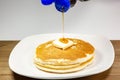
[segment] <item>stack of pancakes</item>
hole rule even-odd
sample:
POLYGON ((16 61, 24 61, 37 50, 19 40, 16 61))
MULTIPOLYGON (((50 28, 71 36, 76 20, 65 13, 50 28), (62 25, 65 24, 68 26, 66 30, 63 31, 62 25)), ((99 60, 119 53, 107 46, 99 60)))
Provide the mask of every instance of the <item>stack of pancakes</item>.
POLYGON ((53 45, 53 40, 39 45, 36 49, 36 53, 34 58, 34 62, 37 68, 38 68, 44 71, 56 73, 66 73, 78 71, 84 68, 90 64, 91 64, 94 58, 94 50, 95 50, 93 46, 89 43, 82 40, 70 38, 65 38, 73 42, 74 44, 71 46, 65 49, 59 48, 53 45))

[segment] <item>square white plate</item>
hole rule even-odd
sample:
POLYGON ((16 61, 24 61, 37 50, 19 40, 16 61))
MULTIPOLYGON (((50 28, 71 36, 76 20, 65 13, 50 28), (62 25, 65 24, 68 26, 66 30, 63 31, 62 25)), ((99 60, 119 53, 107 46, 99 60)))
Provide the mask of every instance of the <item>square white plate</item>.
POLYGON ((112 45, 110 41, 104 37, 95 35, 89 35, 71 34, 65 34, 65 37, 69 37, 81 39, 90 43, 95 47, 95 58, 93 62, 94 63, 90 65, 84 69, 80 71, 72 73, 62 74, 58 74, 45 72, 37 69, 34 64, 33 61, 33 57, 35 53, 36 47, 40 44, 45 42, 51 40, 61 37, 62 37, 62 34, 58 33, 53 33, 55 34, 46 34, 34 35, 26 38, 20 41, 13 50, 10 55, 9 60, 9 65, 11 70, 18 74, 29 77, 40 79, 64 79, 75 78, 87 76, 100 73, 108 69, 112 66, 114 59, 114 50, 112 45))

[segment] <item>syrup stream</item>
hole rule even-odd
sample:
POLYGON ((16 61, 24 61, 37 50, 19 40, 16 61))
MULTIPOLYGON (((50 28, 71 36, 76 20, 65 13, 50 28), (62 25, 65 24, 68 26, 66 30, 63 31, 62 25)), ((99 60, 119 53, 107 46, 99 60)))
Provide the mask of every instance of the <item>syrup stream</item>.
POLYGON ((64 12, 62 12, 62 36, 64 40, 64 12))

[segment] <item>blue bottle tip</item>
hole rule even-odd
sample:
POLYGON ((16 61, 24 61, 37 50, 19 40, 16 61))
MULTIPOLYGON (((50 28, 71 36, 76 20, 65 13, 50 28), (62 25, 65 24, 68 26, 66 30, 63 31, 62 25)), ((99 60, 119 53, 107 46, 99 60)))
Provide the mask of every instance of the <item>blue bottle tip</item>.
POLYGON ((69 10, 70 6, 70 0, 55 0, 55 6, 58 11, 63 12, 67 12, 69 10))
POLYGON ((44 5, 50 5, 55 1, 53 0, 41 0, 41 3, 44 5))

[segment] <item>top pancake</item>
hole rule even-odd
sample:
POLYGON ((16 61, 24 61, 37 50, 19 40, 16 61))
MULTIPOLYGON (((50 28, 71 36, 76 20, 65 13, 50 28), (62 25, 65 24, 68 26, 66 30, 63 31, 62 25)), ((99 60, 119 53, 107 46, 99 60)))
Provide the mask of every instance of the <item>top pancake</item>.
POLYGON ((40 45, 36 48, 36 57, 39 58, 44 61, 44 60, 55 59, 62 59, 75 60, 81 58, 85 58, 86 56, 86 54, 93 54, 94 50, 94 47, 89 43, 82 40, 70 38, 66 38, 68 39, 72 41, 73 41, 74 45, 73 45, 70 47, 64 50, 64 49, 59 48, 55 47, 52 43, 54 41, 49 41, 40 45))

